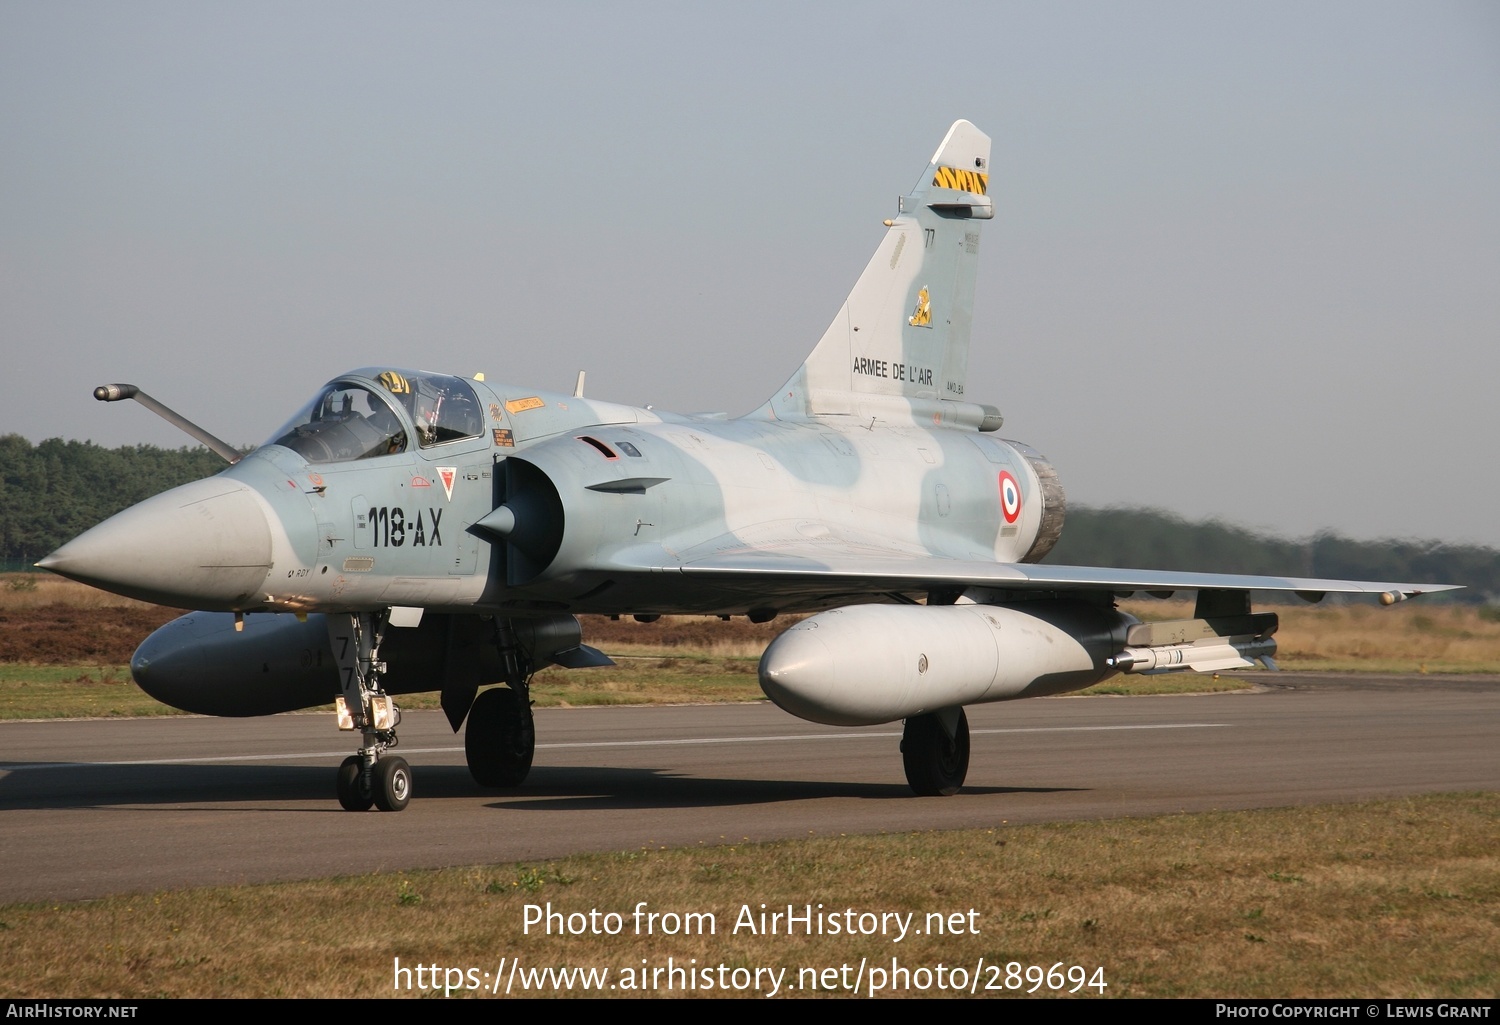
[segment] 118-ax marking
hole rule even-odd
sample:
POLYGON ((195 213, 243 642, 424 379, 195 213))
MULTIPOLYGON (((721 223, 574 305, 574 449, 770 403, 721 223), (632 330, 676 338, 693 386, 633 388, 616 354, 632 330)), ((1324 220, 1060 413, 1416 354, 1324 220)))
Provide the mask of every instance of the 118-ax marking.
POLYGON ((408 533, 412 534, 410 543, 414 546, 441 546, 440 523, 442 510, 429 507, 427 511, 429 519, 424 520, 421 510, 417 510, 413 519, 400 507, 370 507, 359 527, 368 527, 371 532, 369 544, 373 547, 401 547, 406 544, 408 533))

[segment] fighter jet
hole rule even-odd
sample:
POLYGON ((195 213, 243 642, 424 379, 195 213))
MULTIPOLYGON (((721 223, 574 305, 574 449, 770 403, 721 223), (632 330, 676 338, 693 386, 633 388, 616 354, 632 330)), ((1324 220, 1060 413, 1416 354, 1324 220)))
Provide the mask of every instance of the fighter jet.
MULTIPOLYGON (((917 795, 954 794, 965 781, 970 751, 965 705, 1076 691, 1119 673, 1271 666, 1277 615, 1251 612, 1251 591, 1370 594, 1386 604, 1446 586, 1074 567, 1042 564, 1063 530, 1066 499, 1056 471, 1035 448, 999 437, 1000 410, 973 399, 966 368, 982 224, 991 218, 989 138, 965 120, 951 127, 913 189, 901 199, 875 254, 810 356, 761 407, 737 419, 678 415, 485 380, 376 365, 330 381, 263 445, 244 455, 193 425, 185 426, 232 464, 217 475, 160 494, 98 525, 38 563, 49 570, 133 598, 195 610, 155 632, 134 654, 131 673, 144 691, 179 709, 222 716, 263 715, 335 702, 340 727, 359 732, 359 749, 338 768, 335 791, 344 809, 401 810, 412 796, 412 768, 395 753, 400 694, 436 690, 455 732, 463 725, 470 772, 482 786, 519 786, 532 764, 535 735, 528 686, 538 668, 609 665, 582 637, 576 614, 747 616, 754 621, 811 613, 771 642, 758 665, 763 691, 787 712, 818 723, 849 726, 905 720, 901 751, 906 778, 917 795), (1140 592, 1196 592, 1193 619, 1144 623, 1116 608, 1116 598, 1140 592)), ((97 398, 154 401, 129 385, 105 385, 97 398)))

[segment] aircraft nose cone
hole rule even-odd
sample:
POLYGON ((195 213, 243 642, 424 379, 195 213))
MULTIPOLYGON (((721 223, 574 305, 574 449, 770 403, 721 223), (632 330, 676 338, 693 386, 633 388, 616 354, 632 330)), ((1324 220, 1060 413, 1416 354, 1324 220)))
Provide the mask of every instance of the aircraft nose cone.
POLYGON ((250 488, 231 478, 210 478, 173 489, 119 513, 64 545, 36 565, 70 578, 120 594, 165 605, 202 610, 230 611, 256 604, 272 561, 271 533, 263 503, 250 488))

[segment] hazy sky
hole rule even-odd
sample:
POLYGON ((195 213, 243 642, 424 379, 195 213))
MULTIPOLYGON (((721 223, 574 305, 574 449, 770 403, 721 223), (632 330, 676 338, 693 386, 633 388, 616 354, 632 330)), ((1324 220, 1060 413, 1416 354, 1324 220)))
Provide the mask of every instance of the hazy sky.
POLYGON ((1006 412, 1004 432, 1047 453, 1076 503, 1152 505, 1300 536, 1328 526, 1358 537, 1415 536, 1500 544, 1496 393, 1500 385, 1500 4, 1476 3, 726 3, 0 2, 0 330, 7 369, 0 433, 179 446, 187 440, 136 404, 100 405, 89 394, 99 382, 133 381, 230 442, 260 442, 332 375, 380 362, 566 390, 585 367, 591 396, 685 411, 753 409, 793 371, 827 325, 950 122, 966 117, 992 136, 995 219, 985 226, 968 394, 1006 412))

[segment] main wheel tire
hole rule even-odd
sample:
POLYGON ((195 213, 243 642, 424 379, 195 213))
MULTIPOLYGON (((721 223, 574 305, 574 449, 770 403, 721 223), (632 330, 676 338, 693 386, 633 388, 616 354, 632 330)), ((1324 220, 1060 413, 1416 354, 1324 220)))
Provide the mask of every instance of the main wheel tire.
POLYGON ((465 735, 466 760, 472 776, 477 783, 484 787, 507 788, 519 786, 528 775, 534 757, 535 731, 531 711, 518 692, 507 688, 493 688, 480 694, 470 709, 465 735))
POLYGON ((365 785, 362 776, 363 764, 358 755, 345 758, 337 771, 336 786, 339 803, 346 811, 368 811, 374 802, 374 796, 365 785))
POLYGON ((412 791, 412 772, 406 760, 398 756, 386 756, 377 762, 372 772, 372 787, 376 806, 383 811, 401 811, 408 805, 412 791))
POLYGON ((907 718, 901 746, 906 777, 914 792, 920 796, 950 796, 958 792, 965 780, 970 756, 969 730, 965 713, 960 708, 954 737, 950 738, 937 713, 907 718))

